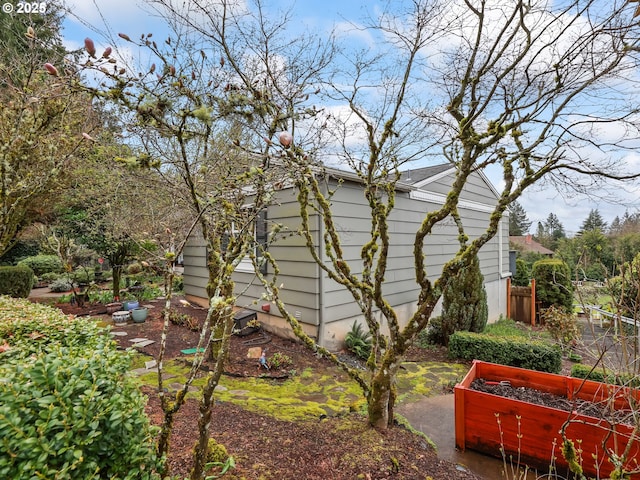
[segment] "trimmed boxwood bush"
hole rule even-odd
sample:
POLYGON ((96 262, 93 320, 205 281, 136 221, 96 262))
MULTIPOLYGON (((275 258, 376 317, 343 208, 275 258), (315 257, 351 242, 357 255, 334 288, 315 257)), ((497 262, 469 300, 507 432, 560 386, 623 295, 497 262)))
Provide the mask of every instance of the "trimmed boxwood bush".
POLYGON ((49 284, 57 280, 62 277, 63 274, 53 272, 49 272, 38 276, 38 280, 41 282, 49 284))
POLYGON ((118 350, 113 340, 91 321, 70 319, 58 311, 46 306, 0 297, 0 343, 3 347, 0 357, 0 436, 0 478, 111 479, 153 479, 159 465, 155 455, 152 427, 144 413, 144 398, 128 375, 130 356, 118 350))
POLYGON ((449 357, 467 360, 480 360, 500 364, 553 373, 560 373, 562 356, 561 351, 557 346, 538 341, 527 340, 517 337, 499 337, 469 332, 456 332, 450 337, 449 348, 449 357))
POLYGON ((598 382, 631 387, 636 388, 640 385, 640 379, 634 375, 628 374, 618 375, 608 369, 604 369, 600 366, 593 368, 592 366, 580 364, 576 364, 572 366, 571 373, 571 377, 586 379, 598 382))
POLYGON ((26 266, 32 269, 36 276, 41 276, 42 274, 54 272, 55 273, 59 273, 63 272, 63 266, 61 260, 56 255, 35 255, 37 256, 28 257, 20 261, 18 265, 26 266))
POLYGON ((34 272, 29 268, 25 266, 4 266, 0 268, 0 295, 6 295, 18 298, 28 298, 34 283, 34 272))

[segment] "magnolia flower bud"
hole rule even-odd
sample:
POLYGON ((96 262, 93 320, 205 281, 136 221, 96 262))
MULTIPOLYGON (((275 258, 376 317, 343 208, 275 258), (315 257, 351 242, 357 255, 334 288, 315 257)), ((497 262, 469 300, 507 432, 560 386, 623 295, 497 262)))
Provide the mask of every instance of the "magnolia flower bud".
POLYGON ((111 55, 112 51, 112 47, 108 46, 105 50, 102 55, 103 58, 107 58, 111 55))
POLYGON ((285 147, 289 147, 292 143, 293 139, 292 135, 289 132, 285 131, 280 133, 279 138, 280 143, 285 147))
POLYGON ((59 76, 58 71, 56 67, 50 63, 46 63, 45 62, 44 67, 47 72, 48 73, 53 76, 59 76))
POLYGON ((130 42, 131 41, 130 37, 126 34, 122 33, 119 33, 118 36, 123 39, 130 42))
POLYGON ((93 40, 87 37, 84 41, 85 48, 87 52, 91 57, 95 57, 96 49, 93 40))

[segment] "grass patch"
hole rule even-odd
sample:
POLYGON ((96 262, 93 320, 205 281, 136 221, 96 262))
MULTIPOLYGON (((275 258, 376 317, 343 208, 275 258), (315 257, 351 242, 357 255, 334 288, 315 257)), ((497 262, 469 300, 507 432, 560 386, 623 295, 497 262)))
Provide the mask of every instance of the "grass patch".
POLYGON ((547 331, 533 328, 531 326, 506 318, 501 317, 499 320, 486 326, 482 333, 487 335, 499 337, 516 337, 531 340, 541 340, 553 343, 551 336, 547 331))

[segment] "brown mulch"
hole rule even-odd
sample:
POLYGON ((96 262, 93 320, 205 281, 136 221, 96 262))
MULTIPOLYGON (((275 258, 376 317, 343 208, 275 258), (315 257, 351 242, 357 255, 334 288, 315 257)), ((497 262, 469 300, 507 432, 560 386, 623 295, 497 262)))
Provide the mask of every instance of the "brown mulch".
MULTIPOLYGON (((365 417, 354 413, 345 417, 328 418, 305 422, 289 422, 251 412, 237 405, 217 402, 213 408, 212 435, 235 459, 236 465, 229 478, 297 480, 358 479, 371 480, 388 478, 401 479, 452 479, 471 480, 480 478, 462 467, 440 459, 422 438, 400 427, 381 432, 368 428, 365 417)), ((298 371, 311 366, 317 372, 337 368, 329 360, 318 357, 300 343, 260 331, 244 337, 232 336, 229 359, 225 368, 225 374, 236 376, 270 376, 281 378, 283 372, 259 370, 257 360, 247 358, 247 351, 252 345, 266 348, 269 356, 276 352, 288 355, 298 371)), ((171 440, 171 450, 168 461, 171 474, 183 478, 188 475, 199 415, 197 400, 188 400, 176 417, 171 440)), ((146 322, 113 329, 127 331, 127 337, 114 337, 122 347, 131 347, 129 339, 137 337, 151 339, 157 342, 138 350, 156 359, 159 351, 162 327, 161 314, 165 301, 141 302, 152 307, 146 322)), ((199 333, 170 323, 165 358, 170 359, 182 356, 181 350, 196 347, 199 333)), ((415 361, 422 360, 446 361, 446 350, 441 348, 426 349, 412 348, 406 359, 415 361)), ((87 305, 82 308, 67 304, 59 304, 64 313, 80 315, 103 316, 106 321, 110 317, 101 305, 87 305)), ((153 424, 161 423, 162 413, 158 399, 151 387, 145 387, 144 391, 148 396, 147 412, 153 424)), ((189 315, 201 323, 206 316, 206 309, 194 306, 186 306, 175 299, 171 306, 176 312, 189 315)))

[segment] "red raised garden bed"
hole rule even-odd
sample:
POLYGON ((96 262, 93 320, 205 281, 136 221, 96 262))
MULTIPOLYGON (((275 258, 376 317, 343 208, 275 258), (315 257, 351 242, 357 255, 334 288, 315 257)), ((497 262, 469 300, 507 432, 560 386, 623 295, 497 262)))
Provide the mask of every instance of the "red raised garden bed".
MULTIPOLYGON (((567 464, 561 452, 562 438, 559 431, 568 418, 572 421, 565 430, 569 439, 573 440, 577 448, 581 448, 582 466, 585 474, 590 477, 607 478, 613 469, 604 451, 603 445, 620 455, 632 437, 633 427, 625 424, 613 425, 607 420, 565 411, 479 391, 470 388, 474 379, 484 379, 490 382, 508 381, 513 388, 525 387, 573 399, 604 403, 610 398, 616 398, 613 408, 619 410, 629 409, 627 398, 638 393, 625 388, 559 375, 483 362, 475 360, 463 381, 454 388, 456 445, 461 450, 470 449, 500 458, 503 446, 507 457, 520 458, 522 463, 546 472, 553 457, 559 471, 566 470, 567 464)), ((627 469, 638 468, 636 461, 640 462, 640 441, 633 439, 627 469)), ((632 479, 640 479, 640 474, 633 474, 632 479)))

